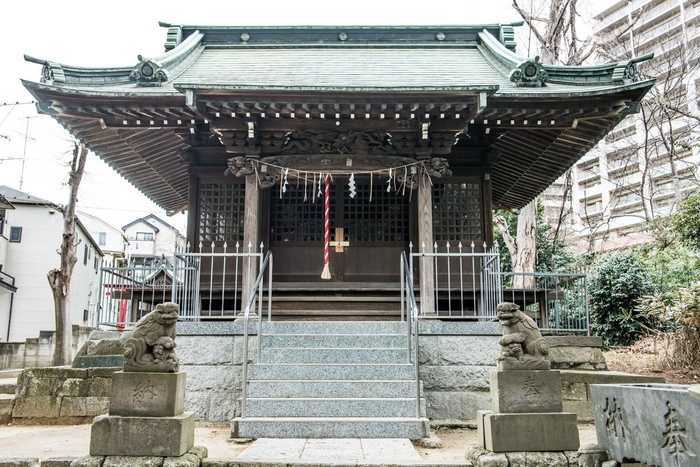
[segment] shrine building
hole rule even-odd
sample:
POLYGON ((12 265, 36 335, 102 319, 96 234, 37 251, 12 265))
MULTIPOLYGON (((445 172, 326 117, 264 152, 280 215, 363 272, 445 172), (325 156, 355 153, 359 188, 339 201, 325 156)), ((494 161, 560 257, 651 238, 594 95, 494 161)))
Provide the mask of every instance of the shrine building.
MULTIPOLYGON (((487 378, 499 355, 501 327, 495 318, 497 302, 507 297, 493 242, 492 209, 518 210, 532 201, 630 113, 635 113, 654 81, 639 81, 635 64, 650 57, 593 66, 555 66, 515 54, 514 24, 389 27, 234 27, 160 24, 168 30, 162 56, 138 58, 131 67, 83 68, 27 56, 27 60, 43 66, 40 80, 22 82, 38 102, 39 111, 52 117, 163 210, 188 213, 187 251, 175 255, 172 270, 104 272, 97 325, 123 331, 161 300, 180 304, 177 353, 188 375, 186 407, 201 421, 230 423, 233 438, 344 437, 424 438, 429 434, 429 419, 472 420, 491 404, 487 378)), ((539 327, 563 327, 550 303, 578 298, 581 306, 567 302, 567 320, 574 312, 583 318, 566 331, 588 332, 586 294, 566 281, 550 290, 521 287, 523 310, 534 303, 539 327)), ((575 363, 582 369, 600 369, 589 361, 575 363)))

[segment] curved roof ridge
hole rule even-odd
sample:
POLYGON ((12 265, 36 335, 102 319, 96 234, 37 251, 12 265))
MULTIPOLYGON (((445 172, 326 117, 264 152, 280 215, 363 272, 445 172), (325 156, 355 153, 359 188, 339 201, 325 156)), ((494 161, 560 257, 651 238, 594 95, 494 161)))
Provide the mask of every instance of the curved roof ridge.
POLYGON ((197 30, 174 48, 154 58, 149 59, 138 55, 139 62, 135 65, 112 67, 79 67, 42 59, 25 54, 24 57, 26 61, 43 65, 40 82, 44 83, 57 84, 108 85, 127 83, 134 80, 132 74, 146 62, 157 64, 157 68, 167 68, 174 76, 181 74, 180 66, 201 43, 203 35, 197 30))
POLYGON ((539 63, 539 56, 531 58, 521 56, 505 47, 502 43, 485 29, 478 34, 482 43, 491 54, 505 66, 515 70, 523 67, 523 63, 528 62, 533 63, 546 72, 546 82, 562 84, 594 85, 605 84, 628 84, 638 81, 636 69, 636 64, 653 58, 653 53, 647 54, 624 61, 593 65, 555 65, 539 63))

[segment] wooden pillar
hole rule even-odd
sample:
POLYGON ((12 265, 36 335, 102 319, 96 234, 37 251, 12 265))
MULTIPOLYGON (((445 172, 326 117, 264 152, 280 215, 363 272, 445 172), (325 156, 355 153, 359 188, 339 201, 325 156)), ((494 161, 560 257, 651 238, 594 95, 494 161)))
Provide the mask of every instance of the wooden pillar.
MULTIPOLYGON (((426 174, 419 175, 419 181, 417 197, 418 207, 418 243, 414 250, 420 253, 432 253, 434 240, 433 233, 432 188, 430 177, 426 174)), ((432 257, 420 257, 419 266, 419 271, 421 311, 423 315, 435 313, 435 302, 434 265, 432 257)))
MULTIPOLYGON (((246 176, 245 184, 245 213, 244 220, 242 252, 260 252, 260 192, 256 174, 246 176)), ((249 290, 254 284, 257 277, 259 266, 259 262, 254 259, 249 259, 244 257, 242 262, 241 295, 241 312, 245 312, 245 306, 249 297, 249 290)))

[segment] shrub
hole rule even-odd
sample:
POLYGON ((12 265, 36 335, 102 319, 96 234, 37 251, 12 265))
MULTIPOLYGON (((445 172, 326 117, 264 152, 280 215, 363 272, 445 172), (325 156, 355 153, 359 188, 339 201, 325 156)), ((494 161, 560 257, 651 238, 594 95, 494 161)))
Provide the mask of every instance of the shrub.
POLYGON ((627 251, 604 256, 593 269, 589 283, 589 296, 592 330, 595 335, 601 337, 605 346, 618 345, 629 345, 633 343, 645 334, 645 328, 652 328, 653 324, 651 318, 636 311, 636 306, 644 296, 651 295, 654 291, 653 284, 646 271, 640 263, 637 253, 633 251, 627 251))
POLYGON ((645 297, 635 310, 640 314, 660 323, 658 330, 672 333, 673 350, 665 359, 665 364, 672 368, 698 367, 700 363, 700 281, 687 288, 680 288, 672 292, 661 292, 652 296, 645 297))

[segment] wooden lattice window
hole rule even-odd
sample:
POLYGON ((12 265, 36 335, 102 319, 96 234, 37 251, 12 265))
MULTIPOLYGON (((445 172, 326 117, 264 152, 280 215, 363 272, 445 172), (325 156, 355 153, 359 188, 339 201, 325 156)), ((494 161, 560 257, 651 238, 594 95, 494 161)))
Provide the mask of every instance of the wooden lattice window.
POLYGON ((212 242, 227 242, 231 247, 237 242, 242 242, 243 238, 245 211, 245 183, 201 183, 198 209, 199 215, 198 237, 199 241, 208 246, 212 242))
POLYGON ((483 207, 482 184, 477 180, 459 183, 435 183, 433 190, 433 218, 434 238, 436 242, 458 241, 467 242, 483 242, 483 207))
MULTIPOLYGON (((270 237, 271 242, 317 242, 322 244, 324 240, 324 195, 319 196, 317 189, 310 184, 306 187, 292 183, 286 187, 286 191, 280 195, 274 188, 271 194, 270 237)), ((330 222, 331 230, 335 225, 335 205, 331 202, 330 211, 330 222)), ((335 199, 335 187, 331 185, 331 200, 335 199)))
POLYGON ((356 182, 356 196, 352 199, 346 194, 344 202, 344 216, 346 239, 352 242, 407 242, 409 238, 409 193, 398 193, 393 189, 388 192, 385 184, 379 182, 375 179, 373 184, 368 180, 356 182))

